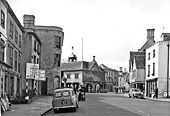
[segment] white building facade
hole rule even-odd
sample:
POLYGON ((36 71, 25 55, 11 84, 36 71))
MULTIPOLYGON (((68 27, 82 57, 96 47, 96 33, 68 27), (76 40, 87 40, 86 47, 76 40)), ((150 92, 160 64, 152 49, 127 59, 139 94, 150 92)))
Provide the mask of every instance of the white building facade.
MULTIPOLYGON (((168 60, 170 57, 168 59, 168 41, 160 41, 158 42, 152 46, 150 48, 146 49, 146 66, 145 64, 146 69, 146 73, 145 88, 145 95, 148 97, 153 97, 154 91, 157 86, 158 89, 158 95, 159 97, 164 95, 165 92, 167 92, 167 84, 169 80, 168 78, 167 80, 168 72, 168 66, 169 68, 168 60)), ((170 89, 168 86, 169 90, 170 90, 170 89)))

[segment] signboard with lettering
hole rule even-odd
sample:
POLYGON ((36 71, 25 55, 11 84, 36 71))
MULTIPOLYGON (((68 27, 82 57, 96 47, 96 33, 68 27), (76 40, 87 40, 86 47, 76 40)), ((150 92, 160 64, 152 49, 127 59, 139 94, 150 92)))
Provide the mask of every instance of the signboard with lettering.
POLYGON ((37 79, 36 80, 42 81, 46 81, 45 74, 45 70, 39 70, 39 75, 37 79))
POLYGON ((29 63, 27 63, 26 70, 26 79, 34 79, 38 78, 39 74, 39 64, 29 63))

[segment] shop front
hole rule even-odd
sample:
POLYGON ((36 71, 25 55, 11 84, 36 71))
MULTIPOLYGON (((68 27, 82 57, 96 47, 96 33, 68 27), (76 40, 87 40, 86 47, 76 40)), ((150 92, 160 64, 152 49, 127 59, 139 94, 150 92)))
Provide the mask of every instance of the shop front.
POLYGON ((145 88, 146 92, 145 93, 147 97, 153 97, 155 88, 159 86, 157 86, 158 81, 157 83, 158 79, 159 78, 153 78, 155 79, 147 80, 146 81, 146 90, 145 88))

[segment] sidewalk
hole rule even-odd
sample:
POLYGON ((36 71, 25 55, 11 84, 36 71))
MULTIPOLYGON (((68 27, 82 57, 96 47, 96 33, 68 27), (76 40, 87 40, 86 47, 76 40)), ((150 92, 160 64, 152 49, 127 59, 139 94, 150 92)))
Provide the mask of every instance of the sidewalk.
POLYGON ((12 104, 12 109, 11 111, 7 111, 3 113, 2 112, 2 116, 38 116, 42 115, 42 114, 52 108, 51 107, 52 96, 36 96, 33 100, 31 104, 12 104))
MULTIPOLYGON (((144 99, 153 100, 155 101, 168 102, 170 103, 170 98, 162 98, 164 97, 158 98, 159 99, 149 97, 145 97, 144 99)), ((128 94, 129 93, 118 93, 118 95, 125 96, 125 97, 129 97, 128 94)))

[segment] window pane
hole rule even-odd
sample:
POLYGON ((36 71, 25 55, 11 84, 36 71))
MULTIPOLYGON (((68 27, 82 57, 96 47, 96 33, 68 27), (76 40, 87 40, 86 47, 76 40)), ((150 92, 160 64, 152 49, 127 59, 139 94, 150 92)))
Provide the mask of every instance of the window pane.
POLYGON ((69 91, 65 91, 64 93, 63 91, 63 97, 67 97, 71 94, 70 93, 69 91))
POLYGON ((55 95, 55 97, 61 97, 61 92, 56 92, 55 95))
POLYGON ((4 29, 5 27, 5 14, 1 9, 1 25, 4 29))

